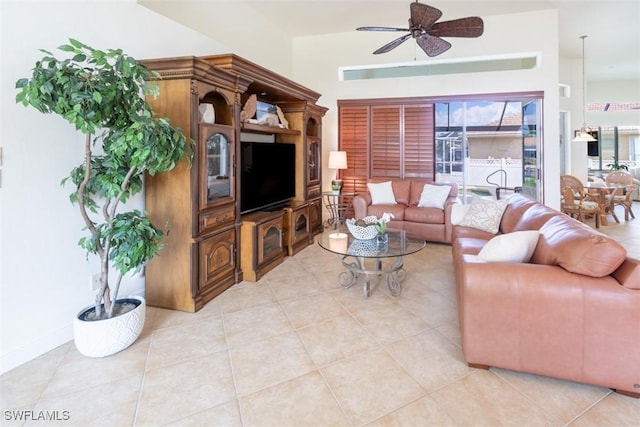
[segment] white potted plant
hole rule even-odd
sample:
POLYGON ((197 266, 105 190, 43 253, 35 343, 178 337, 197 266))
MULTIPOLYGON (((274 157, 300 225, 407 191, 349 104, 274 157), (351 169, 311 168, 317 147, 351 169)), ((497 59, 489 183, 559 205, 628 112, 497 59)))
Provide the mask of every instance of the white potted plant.
POLYGON ((151 223, 144 212, 133 210, 122 212, 122 204, 142 190, 144 175, 170 170, 186 154, 191 155, 190 145, 179 129, 172 127, 166 119, 154 117, 153 112, 145 97, 158 94, 157 85, 147 83, 158 76, 141 63, 117 49, 103 51, 94 49, 72 38, 68 43, 57 48, 69 55, 61 60, 43 49, 45 55, 35 63, 31 77, 18 80, 16 102, 36 108, 39 112, 58 114, 86 135, 84 146, 85 159, 61 182, 72 185, 71 202, 77 204, 88 234, 80 239, 79 246, 89 254, 98 255, 100 263, 100 285, 93 305, 80 312, 74 323, 74 339, 79 351, 88 356, 105 356, 119 351, 132 344, 142 331, 145 307, 144 297, 130 297, 117 300, 120 283, 126 273, 140 270, 160 249, 163 232, 151 223), (125 331, 125 336, 112 331, 112 327, 125 331), (133 316, 133 319, 122 320, 121 315, 133 316))

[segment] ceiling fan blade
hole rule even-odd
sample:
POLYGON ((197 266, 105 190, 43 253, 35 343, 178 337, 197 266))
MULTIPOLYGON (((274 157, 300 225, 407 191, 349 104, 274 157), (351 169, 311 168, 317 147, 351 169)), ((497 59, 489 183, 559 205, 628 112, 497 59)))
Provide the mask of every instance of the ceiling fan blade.
POLYGON ((480 37, 483 33, 484 27, 483 20, 478 17, 467 17, 433 24, 428 30, 429 35, 444 37, 480 37))
POLYGON ((379 54, 388 52, 396 47, 411 37, 413 35, 410 33, 396 39, 374 51, 373 54, 379 54))
POLYGON ((424 51, 429 57, 437 56, 448 50, 452 45, 448 42, 438 37, 432 36, 428 34, 423 34, 415 39, 417 43, 424 51))
POLYGON ((401 31, 405 32, 410 30, 406 28, 385 27, 369 26, 368 26, 366 27, 360 27, 355 29, 358 31, 401 31))
POLYGON ((410 27, 421 27, 424 29, 426 29, 433 25, 442 15, 441 11, 433 7, 420 3, 419 4, 417 1, 410 4, 410 27))

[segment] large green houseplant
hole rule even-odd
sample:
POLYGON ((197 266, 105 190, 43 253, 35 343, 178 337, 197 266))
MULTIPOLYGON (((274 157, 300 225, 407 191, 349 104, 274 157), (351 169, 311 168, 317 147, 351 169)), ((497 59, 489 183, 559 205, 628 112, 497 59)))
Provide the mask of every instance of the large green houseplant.
POLYGON ((109 318, 118 314, 116 300, 121 280, 127 272, 140 270, 161 248, 162 231, 152 224, 144 212, 133 210, 121 212, 123 203, 142 190, 144 174, 154 174, 171 169, 191 149, 180 129, 172 127, 166 119, 154 117, 151 107, 144 97, 157 94, 159 88, 151 82, 158 76, 142 64, 119 49, 100 51, 71 38, 68 43, 57 48, 68 58, 59 59, 46 50, 41 50, 46 55, 36 62, 31 77, 18 80, 16 102, 33 107, 41 112, 58 114, 85 134, 83 163, 72 170, 62 183, 72 184, 71 202, 77 204, 88 233, 78 244, 89 254, 98 255, 100 262, 100 286, 95 299, 95 320, 109 318), (115 279, 111 277, 112 266, 118 273, 115 279))

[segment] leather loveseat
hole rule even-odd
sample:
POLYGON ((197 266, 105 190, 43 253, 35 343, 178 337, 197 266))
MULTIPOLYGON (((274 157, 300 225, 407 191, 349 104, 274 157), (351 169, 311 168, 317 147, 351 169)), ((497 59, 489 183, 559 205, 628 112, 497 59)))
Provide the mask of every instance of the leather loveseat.
POLYGON ((640 261, 627 256, 626 251, 619 243, 584 224, 522 195, 514 195, 509 198, 496 235, 471 227, 458 225, 460 219, 454 218, 452 252, 456 278, 458 306, 463 353, 470 366, 483 368, 496 367, 611 388, 620 393, 638 397, 640 390, 640 261), (511 238, 526 230, 539 230, 530 261, 504 262, 481 253, 489 243, 511 238))
POLYGON ((381 218, 384 213, 391 213, 394 217, 387 226, 391 228, 404 230, 428 241, 451 243, 451 206, 458 201, 458 188, 456 183, 434 183, 424 179, 395 179, 391 180, 370 180, 368 184, 379 185, 390 182, 393 193, 392 200, 386 200, 382 203, 377 203, 372 196, 371 190, 365 193, 359 193, 353 200, 354 218, 359 219, 368 216, 374 216, 381 218), (428 190, 434 190, 432 200, 428 190), (439 189, 445 189, 443 193, 437 194, 439 189))

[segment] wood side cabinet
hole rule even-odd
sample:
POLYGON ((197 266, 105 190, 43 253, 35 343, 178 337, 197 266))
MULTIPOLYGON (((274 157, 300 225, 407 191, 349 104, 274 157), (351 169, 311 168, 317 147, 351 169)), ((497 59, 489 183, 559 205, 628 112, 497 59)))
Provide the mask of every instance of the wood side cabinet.
POLYGON ((309 245, 311 233, 310 224, 309 205, 305 202, 292 202, 291 206, 285 209, 284 233, 288 256, 292 256, 309 245))
POLYGON ((241 244, 243 248, 241 256, 241 265, 245 279, 251 281, 257 281, 266 273, 283 262, 285 256, 284 235, 284 211, 280 210, 272 212, 256 212, 243 215, 241 230, 241 244))

